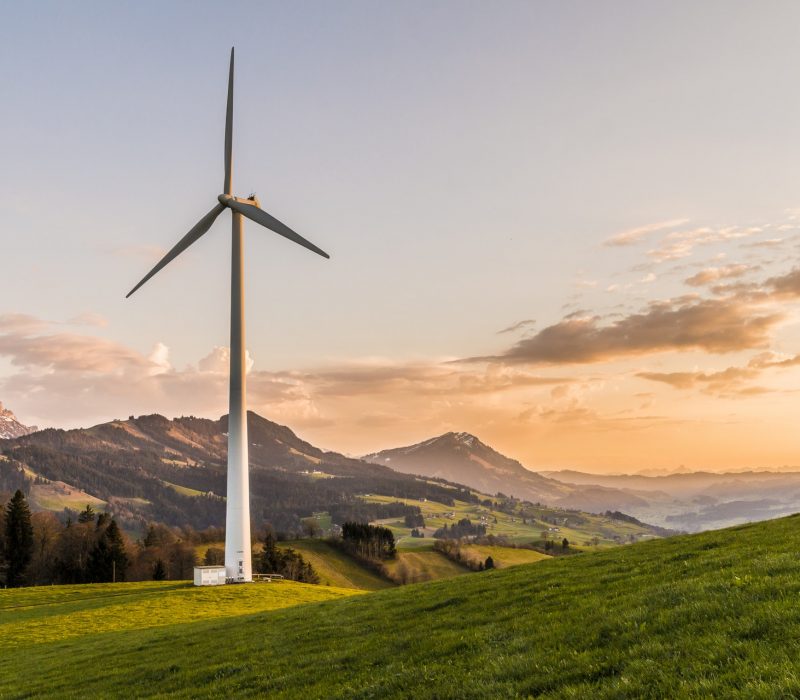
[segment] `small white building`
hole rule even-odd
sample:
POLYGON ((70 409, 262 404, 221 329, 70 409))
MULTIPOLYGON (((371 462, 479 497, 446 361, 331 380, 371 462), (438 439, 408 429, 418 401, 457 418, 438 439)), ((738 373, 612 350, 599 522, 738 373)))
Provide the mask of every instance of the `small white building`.
POLYGON ((224 566, 213 565, 209 566, 194 566, 194 586, 223 585, 226 583, 226 571, 224 566))

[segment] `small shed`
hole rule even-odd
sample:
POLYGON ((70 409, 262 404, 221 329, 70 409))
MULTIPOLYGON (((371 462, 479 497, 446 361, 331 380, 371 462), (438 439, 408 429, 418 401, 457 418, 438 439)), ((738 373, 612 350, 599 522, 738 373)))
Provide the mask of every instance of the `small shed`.
POLYGON ((210 565, 212 566, 194 566, 194 586, 223 585, 226 583, 226 571, 224 566, 210 565))

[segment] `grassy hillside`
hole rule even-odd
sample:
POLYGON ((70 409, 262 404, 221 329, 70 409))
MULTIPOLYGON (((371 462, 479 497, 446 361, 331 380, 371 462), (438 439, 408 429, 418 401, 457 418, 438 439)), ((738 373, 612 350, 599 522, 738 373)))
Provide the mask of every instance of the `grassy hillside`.
POLYGON ((496 698, 500 697, 593 698, 687 697, 772 698, 800 696, 800 556, 800 516, 781 520, 650 542, 438 581, 273 610, 270 597, 311 591, 338 596, 341 591, 289 583, 196 590, 165 583, 161 594, 154 587, 136 629, 88 624, 81 617, 88 609, 96 622, 105 618, 97 593, 126 592, 126 585, 61 589, 49 588, 0 592, 3 626, 0 636, 15 652, 0 654, 0 697, 68 697, 77 694, 100 697, 151 696, 168 693, 176 697, 367 698, 496 698), (170 611, 177 594, 203 599, 197 610, 216 616, 215 596, 264 596, 258 611, 234 604, 225 619, 174 620, 170 611), (36 624, 46 633, 15 632, 36 624), (68 589, 70 600, 57 600, 68 589), (60 621, 52 632, 48 620, 60 621))
POLYGON ((353 588, 368 591, 373 591, 391 587, 393 584, 368 569, 352 558, 322 540, 316 539, 307 539, 280 543, 281 547, 288 546, 300 552, 305 559, 309 561, 319 576, 321 584, 346 588, 353 588))
POLYGON ((512 566, 537 562, 550 558, 548 555, 528 549, 469 544, 460 546, 463 553, 477 561, 484 561, 491 555, 496 568, 506 568, 512 566))
POLYGON ((415 583, 450 578, 464 574, 469 573, 469 569, 449 559, 441 553, 433 550, 433 545, 429 542, 426 548, 419 548, 398 551, 396 558, 385 562, 386 569, 391 577, 398 582, 415 583))

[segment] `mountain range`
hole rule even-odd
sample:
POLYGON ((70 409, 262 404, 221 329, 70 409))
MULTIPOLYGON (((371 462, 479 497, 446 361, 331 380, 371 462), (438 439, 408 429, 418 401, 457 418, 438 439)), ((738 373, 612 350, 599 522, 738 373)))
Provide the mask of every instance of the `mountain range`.
MULTIPOLYGON (((800 472, 679 473, 661 476, 589 474, 574 470, 534 472, 465 432, 449 432, 413 445, 384 450, 358 459, 320 449, 299 438, 293 431, 250 412, 248 416, 253 523, 270 522, 278 529, 299 532, 303 518, 322 510, 331 513, 336 523, 347 517, 373 519, 403 515, 396 506, 365 502, 360 496, 371 493, 394 498, 427 499, 443 502, 480 500, 471 490, 492 496, 501 494, 536 503, 589 512, 621 511, 644 522, 676 530, 697 531, 790 514, 800 510, 800 472)), ((37 431, 20 423, 11 411, 1 409, 0 418, 0 493, 26 487, 35 508, 56 511, 81 509, 88 503, 98 508, 111 507, 131 528, 149 520, 201 528, 223 524, 227 442, 227 417, 214 420, 191 417, 168 419, 157 414, 113 421, 86 429, 37 431)))

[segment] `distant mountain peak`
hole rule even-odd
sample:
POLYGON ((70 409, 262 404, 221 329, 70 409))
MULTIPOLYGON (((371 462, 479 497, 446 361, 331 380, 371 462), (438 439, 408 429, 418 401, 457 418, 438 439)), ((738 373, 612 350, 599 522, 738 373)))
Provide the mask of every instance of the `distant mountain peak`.
POLYGON ((475 443, 482 444, 480 440, 475 436, 467 432, 457 432, 452 434, 458 442, 468 447, 473 447, 475 443))
POLYGON ((26 426, 17 419, 13 412, 5 408, 0 401, 0 439, 11 439, 23 436, 37 431, 39 429, 35 426, 26 426))

